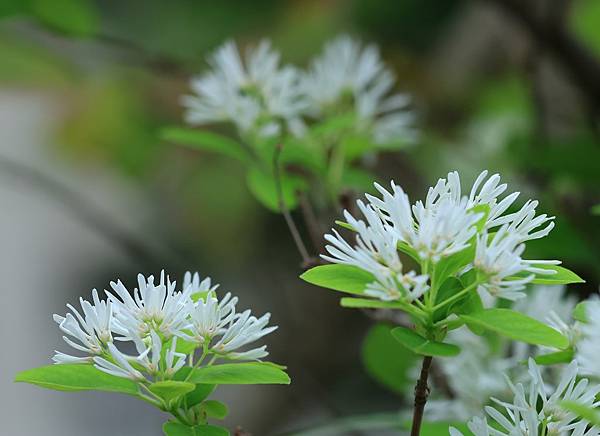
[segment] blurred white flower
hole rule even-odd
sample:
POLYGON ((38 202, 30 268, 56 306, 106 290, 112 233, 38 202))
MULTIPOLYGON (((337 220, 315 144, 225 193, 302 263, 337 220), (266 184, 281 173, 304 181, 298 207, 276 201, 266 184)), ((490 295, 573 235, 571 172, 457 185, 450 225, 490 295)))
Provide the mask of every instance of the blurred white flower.
POLYGON ((295 134, 301 134, 303 126, 300 116, 306 108, 299 84, 300 76, 297 70, 289 66, 280 66, 280 54, 273 50, 269 41, 264 40, 256 47, 247 51, 244 63, 234 42, 228 41, 216 50, 209 58, 210 71, 192 79, 191 87, 194 94, 182 97, 182 102, 186 109, 185 119, 190 124, 197 125, 225 121, 234 123, 242 133, 253 131, 265 136, 278 134, 282 127, 280 120, 295 134))
POLYGON ((270 312, 259 318, 252 316, 250 310, 246 310, 231 320, 223 335, 210 349, 218 355, 231 359, 246 360, 256 360, 267 356, 266 346, 259 347, 244 351, 236 351, 245 346, 254 342, 277 329, 277 326, 273 326, 267 327, 270 317, 270 312))
POLYGON ((90 362, 91 358, 90 356, 102 354, 108 343, 112 342, 112 306, 110 302, 100 300, 96 288, 92 292, 93 305, 80 297, 80 304, 83 312, 83 316, 70 304, 66 305, 74 314, 67 313, 65 317, 55 314, 52 319, 59 324, 59 329, 68 335, 62 338, 72 347, 89 355, 82 357, 73 356, 63 353, 57 351, 53 359, 57 363, 81 363, 90 362), (71 336, 74 340, 71 339, 67 336, 71 336))
POLYGON ((580 324, 579 328, 581 337, 576 346, 576 358, 580 366, 582 374, 592 376, 596 378, 600 378, 600 299, 594 298, 586 301, 586 322, 580 324))
POLYGON ((153 328, 168 338, 178 333, 187 323, 188 313, 185 309, 194 290, 193 286, 188 286, 181 292, 175 292, 176 283, 170 281, 162 271, 159 284, 154 284, 154 276, 150 276, 146 279, 142 274, 138 274, 138 287, 133 290, 133 298, 121 281, 111 282, 111 286, 116 295, 105 291, 113 305, 115 314, 114 331, 122 335, 126 340, 138 335, 143 337, 149 334, 153 328))
POLYGON ((382 62, 378 48, 374 45, 362 47, 360 43, 348 36, 340 36, 326 44, 323 53, 314 60, 303 79, 303 88, 308 98, 309 109, 313 116, 321 116, 349 109, 355 112, 359 128, 372 134, 374 142, 384 144, 400 140, 411 141, 416 139, 416 130, 413 126, 414 114, 407 109, 410 99, 407 94, 391 94, 395 80, 393 73, 382 62))

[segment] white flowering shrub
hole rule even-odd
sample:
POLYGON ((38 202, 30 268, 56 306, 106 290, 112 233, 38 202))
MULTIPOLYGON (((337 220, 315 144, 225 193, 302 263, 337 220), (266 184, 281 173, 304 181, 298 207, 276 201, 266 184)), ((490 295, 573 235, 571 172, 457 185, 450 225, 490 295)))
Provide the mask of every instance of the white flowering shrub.
MULTIPOLYGON (((528 200, 518 209, 515 205, 519 192, 509 193, 497 174, 490 176, 484 170, 467 191, 463 193, 458 173, 452 172, 429 189, 424 200, 411 203, 402 188, 392 182, 389 190, 376 184, 379 196, 368 195, 357 203, 361 218, 344 211, 345 221, 336 222, 351 235, 345 238, 336 229, 326 236, 328 254, 322 256, 329 264, 314 267, 301 276, 306 282, 351 295, 341 299, 341 306, 351 308, 397 310, 404 314, 403 325, 391 329, 391 335, 407 349, 425 358, 415 392, 415 414, 413 420, 413 435, 418 434, 428 393, 427 380, 433 356, 448 359, 461 353, 461 343, 466 349, 460 357, 462 363, 452 376, 454 382, 465 383, 477 374, 476 359, 488 358, 494 365, 484 364, 489 376, 487 386, 477 386, 487 393, 498 389, 492 373, 498 373, 512 365, 503 366, 502 355, 490 356, 493 343, 486 348, 483 341, 452 340, 466 337, 458 329, 467 328, 476 335, 494 335, 540 347, 537 359, 540 364, 553 364, 572 361, 574 354, 574 336, 559 316, 551 317, 551 326, 518 304, 526 295, 526 287, 531 284, 557 285, 582 282, 576 274, 559 265, 560 261, 525 259, 524 252, 528 241, 545 237, 554 228, 553 217, 537 213, 538 201, 528 200)), ((465 404, 472 400, 473 388, 462 385, 465 404)), ((574 380, 577 364, 572 364, 568 381, 574 380)), ((561 421, 559 434, 572 423, 561 421)), ((469 406, 461 412, 463 416, 474 408, 469 406)), ((570 395, 570 390, 566 400, 581 400, 570 395)), ((560 395, 564 394, 564 385, 560 383, 560 395)), ((535 371, 535 364, 531 363, 530 372, 535 371)), ((481 404, 486 400, 478 398, 475 402, 481 404)), ((529 352, 525 351, 522 359, 526 360, 529 352)), ((519 434, 508 429, 506 434, 519 434)), ((538 391, 542 383, 536 379, 538 391)), ((446 406, 451 411, 451 400, 446 406)), ((529 401, 537 404, 532 396, 529 401)))
POLYGON ((107 299, 101 300, 97 291, 93 289, 91 302, 80 298, 80 309, 68 304, 69 312, 65 316, 53 315, 65 341, 76 353, 71 355, 57 350, 53 358, 55 364, 24 371, 17 375, 16 381, 31 383, 46 388, 65 391, 94 390, 116 392, 134 396, 173 416, 163 427, 166 436, 200 435, 215 436, 230 434, 225 428, 207 423, 209 419, 222 419, 229 413, 226 405, 209 397, 218 384, 289 384, 290 380, 282 366, 260 360, 267 356, 266 346, 256 346, 256 342, 277 328, 269 325, 270 313, 257 318, 248 310, 237 312, 238 298, 228 293, 219 298, 210 277, 201 281, 198 274, 186 273, 181 290, 176 290, 176 282, 170 280, 162 272, 158 284, 153 277, 138 276, 138 287, 130 293, 121 281, 111 283, 112 291, 105 291, 107 299))
POLYGON ((187 124, 200 127, 223 124, 233 127, 234 135, 223 135, 212 130, 175 127, 167 128, 162 132, 165 139, 197 148, 217 152, 240 161, 247 167, 247 186, 257 199, 270 209, 278 211, 284 208, 294 209, 299 201, 299 194, 310 192, 315 203, 335 203, 345 188, 365 189, 375 177, 361 168, 361 159, 384 150, 397 149, 415 141, 417 136, 412 111, 408 110, 410 99, 406 94, 393 94, 395 77, 382 61, 377 46, 366 46, 347 36, 341 36, 328 43, 321 54, 311 61, 306 71, 282 63, 280 54, 266 40, 242 54, 233 42, 227 42, 208 57, 209 70, 191 80, 191 92, 182 98, 187 124))

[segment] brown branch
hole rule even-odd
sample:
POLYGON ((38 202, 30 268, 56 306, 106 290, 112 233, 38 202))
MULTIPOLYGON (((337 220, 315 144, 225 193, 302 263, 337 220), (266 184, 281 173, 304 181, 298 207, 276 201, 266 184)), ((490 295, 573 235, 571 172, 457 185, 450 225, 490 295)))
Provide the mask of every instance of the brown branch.
POLYGON ((555 14, 550 21, 538 15, 530 8, 531 2, 520 0, 487 0, 499 6, 516 19, 523 25, 538 44, 543 47, 559 61, 565 71, 580 91, 583 97, 587 99, 591 111, 596 114, 600 109, 600 63, 596 57, 570 33, 566 27, 564 17, 566 13, 566 6, 561 7, 562 15, 562 20, 557 19, 555 14))
POLYGON ((323 250, 323 232, 309 199, 306 194, 302 193, 300 195, 300 205, 304 220, 309 233, 314 250, 317 255, 323 250))
POLYGON ((280 164, 279 160, 283 146, 282 144, 278 144, 275 149, 273 160, 273 169, 279 208, 283 215, 290 232, 302 259, 303 266, 307 265, 311 263, 311 259, 298 229, 285 202, 282 189, 281 174, 280 164))
POLYGON ((424 356, 423 362, 419 378, 415 387, 415 393, 413 417, 411 429, 411 436, 419 436, 424 412, 424 408, 429 394, 428 379, 429 372, 432 361, 432 356, 424 356))

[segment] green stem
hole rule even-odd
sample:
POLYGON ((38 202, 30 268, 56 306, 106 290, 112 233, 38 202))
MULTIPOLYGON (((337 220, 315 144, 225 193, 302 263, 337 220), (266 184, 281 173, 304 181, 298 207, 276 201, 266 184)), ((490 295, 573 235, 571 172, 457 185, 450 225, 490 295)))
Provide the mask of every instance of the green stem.
POLYGON ((205 340, 204 344, 203 345, 203 350, 201 355, 197 362, 193 365, 192 369, 188 374, 184 380, 184 382, 187 382, 193 373, 195 369, 197 369, 204 360, 208 354, 208 341, 205 340))
POLYGON ((481 281, 477 281, 472 284, 468 286, 456 294, 441 302, 434 306, 433 305, 432 311, 434 311, 461 298, 464 295, 481 284, 482 283, 484 282, 481 281))

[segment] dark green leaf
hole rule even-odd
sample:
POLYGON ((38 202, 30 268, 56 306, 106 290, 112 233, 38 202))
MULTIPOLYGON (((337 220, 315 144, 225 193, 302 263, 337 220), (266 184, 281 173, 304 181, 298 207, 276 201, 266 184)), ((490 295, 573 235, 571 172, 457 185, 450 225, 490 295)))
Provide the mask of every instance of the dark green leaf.
POLYGON ((278 366, 269 362, 247 362, 245 363, 222 364, 203 367, 195 369, 188 381, 193 383, 214 384, 290 384, 289 376, 278 366))
POLYGON ((248 153, 241 144, 229 138, 210 131, 176 127, 168 127, 161 130, 160 135, 162 139, 190 147, 195 149, 216 152, 231 158, 239 160, 243 162, 247 162, 251 159, 248 153))
POLYGON ((521 313, 508 309, 486 309, 481 311, 459 316, 467 323, 498 333, 509 338, 537 345, 543 345, 563 349, 569 346, 569 340, 558 331, 540 322, 521 313))
POLYGON ((89 0, 54 0, 50 1, 42 0, 31 0, 30 7, 32 14, 44 24, 60 32, 74 36, 85 37, 91 36, 97 31, 99 22, 99 14, 93 1, 89 0))
POLYGON ((138 395, 138 387, 136 383, 128 379, 107 374, 97 369, 91 364, 63 364, 59 365, 50 365, 19 372, 15 378, 15 382, 24 382, 34 384, 45 388, 63 391, 72 391, 93 390, 117 392, 133 395, 138 395))
POLYGON ((416 361, 417 357, 413 352, 394 339, 391 334, 392 327, 386 324, 376 324, 371 327, 363 342, 362 351, 362 360, 367 372, 372 378, 393 391, 399 394, 405 393, 409 387, 413 387, 414 381, 409 373, 416 361))
POLYGON ((338 264, 329 264, 315 267, 302 274, 300 278, 309 283, 326 288, 353 294, 362 295, 367 285, 376 279, 372 274, 357 267, 353 266, 338 264))
POLYGON ((460 348, 453 344, 439 342, 428 340, 409 328, 401 327, 395 327, 391 332, 393 337, 406 347, 418 354, 429 356, 454 356, 460 353, 460 348))

